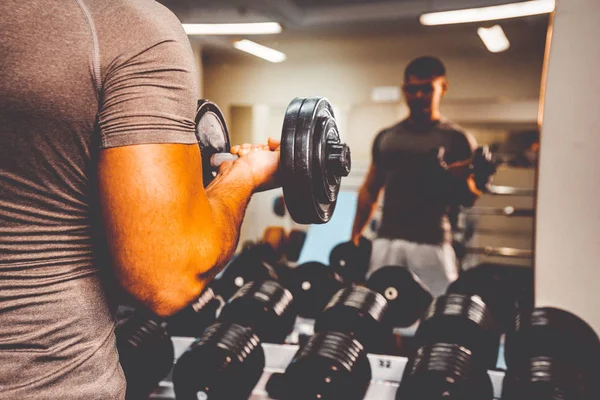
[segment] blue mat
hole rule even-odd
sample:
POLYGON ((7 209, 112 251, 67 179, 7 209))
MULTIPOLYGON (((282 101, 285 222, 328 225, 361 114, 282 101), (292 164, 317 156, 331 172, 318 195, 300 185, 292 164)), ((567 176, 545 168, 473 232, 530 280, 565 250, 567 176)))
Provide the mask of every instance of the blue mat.
POLYGON ((336 207, 333 217, 328 223, 319 225, 311 225, 307 233, 307 237, 299 258, 298 264, 314 261, 329 265, 329 255, 331 251, 337 244, 350 240, 351 232, 357 205, 358 194, 355 192, 340 192, 338 196, 336 207))

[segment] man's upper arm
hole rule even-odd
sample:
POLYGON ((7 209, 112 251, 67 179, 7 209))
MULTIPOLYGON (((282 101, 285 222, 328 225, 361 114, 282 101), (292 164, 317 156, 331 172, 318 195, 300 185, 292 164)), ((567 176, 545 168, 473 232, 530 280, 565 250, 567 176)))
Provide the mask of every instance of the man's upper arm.
POLYGON ((381 131, 374 139, 372 149, 372 161, 367 174, 364 187, 367 189, 372 198, 376 199, 384 184, 383 171, 381 167, 381 141, 385 131, 381 131))
MULTIPOLYGON (((190 258, 190 254, 182 254, 194 246, 181 242, 183 238, 194 237, 188 233, 200 221, 210 225, 210 207, 203 188, 200 153, 196 139, 194 122, 197 99, 196 94, 197 82, 193 56, 187 38, 163 10, 158 8, 159 13, 155 22, 148 18, 147 11, 140 12, 141 25, 126 40, 128 46, 114 42, 119 49, 112 59, 104 59, 103 88, 99 113, 100 156, 98 165, 99 197, 107 237, 117 275, 122 285, 139 299, 151 303, 159 285, 175 290, 181 283, 181 272, 190 258), (155 26, 163 17, 168 19, 169 26, 155 26)), ((111 39, 107 35, 101 36, 101 48, 111 45, 111 39)), ((122 12, 135 13, 136 9, 128 9, 122 12)), ((105 20, 102 28, 107 30, 105 20)))

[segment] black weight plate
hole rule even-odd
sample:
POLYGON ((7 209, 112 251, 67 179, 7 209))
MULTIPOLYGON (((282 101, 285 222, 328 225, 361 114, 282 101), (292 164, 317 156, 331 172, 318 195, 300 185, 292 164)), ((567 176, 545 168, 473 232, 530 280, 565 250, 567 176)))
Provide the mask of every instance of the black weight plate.
POLYGON ((171 336, 196 337, 200 336, 206 328, 212 324, 216 319, 217 310, 220 306, 220 302, 211 287, 207 287, 199 297, 192 303, 187 306, 183 309, 171 316, 166 318, 168 327, 168 331, 171 336))
POLYGON ((495 269, 485 265, 481 265, 474 268, 464 271, 455 282, 448 287, 447 293, 465 294, 470 296, 475 295, 479 296, 490 309, 502 332, 507 332, 512 325, 516 314, 516 299, 512 296, 510 284, 497 273, 495 269))
POLYGON ((265 364, 264 352, 259 339, 250 329, 235 324, 217 323, 210 326, 199 339, 190 346, 177 361, 173 370, 173 383, 177 400, 195 400, 199 399, 222 400, 248 399, 253 389, 259 380, 265 364))
POLYGON ((216 171, 211 167, 210 162, 212 155, 219 153, 229 153, 231 148, 228 129, 223 114, 217 105, 207 100, 199 100, 195 120, 195 131, 197 140, 201 151, 203 172, 203 181, 204 187, 207 187, 216 175, 216 171))
POLYGON ((416 354, 410 358, 403 375, 395 399, 400 400, 490 400, 494 399, 492 383, 485 369, 478 369, 473 360, 471 352, 457 344, 436 343, 419 348, 416 354))
POLYGON ((363 399, 367 390, 372 376, 370 364, 365 351, 361 344, 349 336, 338 332, 320 332, 312 336, 305 345, 296 354, 286 370, 283 378, 285 387, 283 399, 290 400, 316 400, 320 399, 339 400, 358 400, 363 399))
POLYGON ((392 334, 392 328, 384 325, 384 318, 388 308, 388 303, 382 295, 372 290, 362 286, 351 286, 338 291, 332 298, 322 313, 317 316, 314 328, 315 332, 323 332, 332 331, 346 334, 359 341, 368 352, 373 353, 383 352, 388 339, 392 334))
POLYGON ((295 98, 289 105, 286 111, 282 131, 280 146, 280 158, 279 171, 283 183, 284 181, 283 189, 286 205, 292 216, 297 215, 300 201, 297 196, 303 197, 302 191, 294 187, 297 179, 295 165, 295 157, 296 127, 302 105, 306 99, 304 98, 295 98), (291 206, 287 201, 293 199, 291 206), (287 181, 295 184, 285 184, 287 181), (295 209, 292 212, 290 208, 295 209))
POLYGON ((335 121, 332 108, 328 101, 323 98, 314 97, 312 98, 298 98, 292 101, 286 112, 281 141, 281 156, 280 169, 283 181, 283 188, 286 204, 291 216, 296 222, 304 224, 321 224, 329 221, 334 210, 339 189, 339 177, 329 177, 326 166, 327 160, 327 141, 329 136, 331 141, 339 143, 339 136, 335 127, 335 121))
POLYGON ((279 277, 273 266, 274 264, 269 255, 274 253, 270 246, 255 246, 242 252, 233 259, 223 272, 222 276, 218 279, 214 281, 213 288, 217 294, 221 296, 225 301, 229 300, 232 296, 248 282, 260 282, 270 280, 278 281, 279 277))
MULTIPOLYGON (((582 369, 593 370, 598 373, 597 363, 600 358, 600 341, 594 330, 583 320, 571 313, 560 309, 547 307, 521 313, 517 316, 513 331, 507 334, 506 345, 506 361, 509 368, 525 359, 536 356, 548 356, 577 365, 582 369)), ((599 381, 600 375, 596 375, 599 381)))
POLYGON ((323 309, 334 294, 343 287, 343 283, 340 277, 329 267, 319 262, 307 262, 292 269, 290 275, 289 289, 292 293, 295 305, 299 315, 306 318, 315 318, 323 309))
POLYGON ((115 333, 120 363, 127 381, 127 399, 137 399, 146 398, 169 373, 171 369, 174 356, 174 347, 163 320, 152 313, 143 309, 138 309, 129 319, 116 328, 115 333))
POLYGON ((473 360, 480 366, 490 369, 496 368, 500 338, 500 332, 488 306, 477 296, 452 294, 438 297, 431 305, 423 317, 415 336, 415 340, 418 346, 435 343, 449 343, 459 345, 469 350, 472 354, 473 360))
POLYGON ((360 243, 358 247, 351 241, 341 243, 335 246, 332 250, 329 257, 330 266, 343 278, 345 283, 356 283, 360 284, 364 282, 368 268, 372 249, 372 245, 371 241, 361 236, 360 243))
POLYGON ((296 315, 292 308, 292 294, 280 284, 274 281, 267 281, 263 282, 251 282, 247 284, 235 294, 223 308, 219 317, 219 321, 233 323, 250 328, 255 332, 262 342, 271 343, 283 343, 288 334, 293 330, 296 315))
POLYGON ((388 310, 386 317, 391 325, 399 327, 407 327, 413 324, 420 318, 431 303, 433 299, 432 295, 415 280, 409 270, 401 266, 385 266, 375 271, 369 278, 366 283, 367 287, 382 294, 388 302, 388 310))

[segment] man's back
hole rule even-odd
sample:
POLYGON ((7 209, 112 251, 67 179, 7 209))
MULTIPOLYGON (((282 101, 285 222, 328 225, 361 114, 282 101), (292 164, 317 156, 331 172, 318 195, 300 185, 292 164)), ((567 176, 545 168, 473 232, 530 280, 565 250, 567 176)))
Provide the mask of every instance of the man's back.
MULTIPOLYGON (((184 43, 185 36, 177 20, 161 6, 150 0, 30 0, 3 0, 0 7, 0 131, 0 398, 21 399, 119 399, 124 397, 125 383, 115 346, 113 317, 105 293, 103 275, 110 268, 98 246, 102 241, 94 199, 96 162, 99 149, 127 144, 164 142, 193 143, 193 80, 177 89, 186 94, 182 121, 167 107, 155 106, 164 113, 164 119, 178 122, 176 129, 164 123, 164 136, 158 140, 160 122, 152 120, 153 115, 131 114, 126 106, 138 97, 140 102, 146 101, 150 113, 154 104, 143 96, 145 90, 137 80, 146 67, 161 72, 153 63, 164 64, 172 61, 177 69, 178 58, 161 60, 163 43, 175 43, 185 62, 190 58, 184 43), (133 126, 144 133, 133 137, 128 134, 133 126), (181 127, 181 138, 176 132, 181 127)), ((191 76, 190 67, 182 61, 179 68, 191 76)), ((168 78, 161 77, 166 88, 171 83, 168 78)), ((170 66, 165 66, 162 72, 167 76, 170 66)), ((148 87, 154 76, 148 75, 148 87)))
POLYGON ((447 217, 448 199, 433 197, 426 193, 427 185, 435 185, 435 182, 428 182, 424 175, 424 167, 427 163, 434 165, 434 150, 440 147, 445 147, 445 161, 451 163, 468 159, 472 154, 470 139, 460 128, 445 121, 439 122, 427 129, 418 129, 410 125, 409 121, 404 121, 381 132, 377 137, 373 146, 373 161, 382 177, 385 189, 384 206, 378 237, 397 238, 418 243, 438 244, 450 241, 450 227, 447 217))

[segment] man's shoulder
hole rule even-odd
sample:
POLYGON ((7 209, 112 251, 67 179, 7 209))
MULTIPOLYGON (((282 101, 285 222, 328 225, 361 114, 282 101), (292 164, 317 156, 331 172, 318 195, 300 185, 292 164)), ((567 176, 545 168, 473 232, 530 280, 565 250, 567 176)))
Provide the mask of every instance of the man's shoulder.
POLYGON ((456 135, 467 135, 466 131, 463 127, 458 124, 447 119, 442 119, 438 125, 437 125, 436 129, 445 133, 456 135))
POLYGON ((94 22, 102 37, 115 41, 130 44, 133 40, 153 42, 164 40, 180 40, 186 36, 179 19, 165 6, 153 0, 87 0, 86 2, 90 8, 94 22), (112 30, 121 30, 116 32, 105 32, 112 30))
POLYGON ((476 143, 474 136, 465 129, 458 124, 450 121, 446 119, 442 119, 439 124, 437 128, 441 132, 450 136, 452 140, 466 141, 470 144, 476 143))
POLYGON ((404 125, 405 125, 405 120, 401 120, 403 121, 398 122, 393 125, 386 127, 379 131, 377 135, 376 134, 376 138, 383 137, 383 136, 397 134, 407 132, 404 125))

